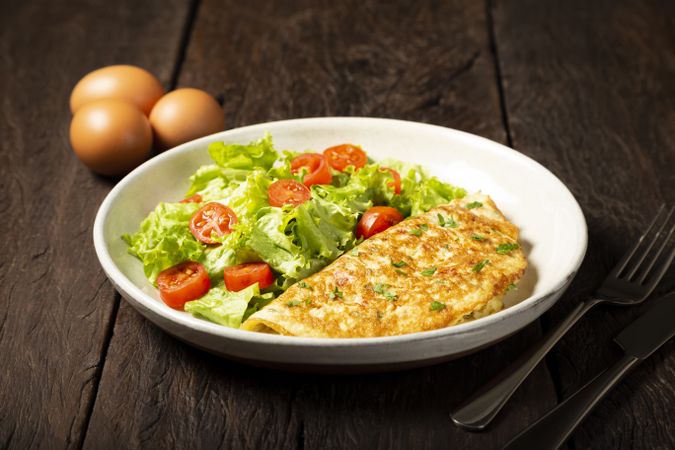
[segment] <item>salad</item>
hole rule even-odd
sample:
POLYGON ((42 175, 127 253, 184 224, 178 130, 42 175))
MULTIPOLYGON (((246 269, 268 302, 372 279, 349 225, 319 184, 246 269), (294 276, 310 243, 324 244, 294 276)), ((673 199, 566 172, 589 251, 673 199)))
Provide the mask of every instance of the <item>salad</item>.
POLYGON ((217 142, 209 145, 208 151, 213 163, 199 168, 190 178, 190 186, 183 200, 162 202, 142 222, 138 231, 122 237, 128 245, 129 252, 139 258, 149 281, 158 288, 163 301, 169 306, 222 325, 236 328, 250 315, 263 307, 293 284, 318 271, 369 237, 405 219, 465 195, 464 190, 427 175, 420 166, 391 160, 372 162, 361 147, 350 144, 342 144, 317 152, 276 151, 271 136, 267 135, 257 141, 244 145, 217 142))

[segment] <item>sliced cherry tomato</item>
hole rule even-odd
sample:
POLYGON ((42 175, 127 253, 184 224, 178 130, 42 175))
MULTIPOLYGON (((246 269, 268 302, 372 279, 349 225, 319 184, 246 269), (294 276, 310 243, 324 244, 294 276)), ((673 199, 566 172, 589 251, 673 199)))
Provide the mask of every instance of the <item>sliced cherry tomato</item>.
POLYGON ((393 181, 388 183, 387 186, 392 187, 393 187, 395 194, 400 194, 401 192, 401 181, 399 173, 395 170, 387 167, 380 167, 380 171, 389 171, 393 177, 393 181))
POLYGON ((274 278, 270 266, 266 263, 247 263, 224 268, 224 279, 226 287, 229 291, 239 291, 257 282, 261 290, 273 284, 274 278))
POLYGON ((358 169, 364 166, 367 162, 367 157, 365 152, 360 147, 349 144, 343 144, 338 146, 330 147, 323 152, 330 166, 339 171, 343 171, 350 165, 358 169))
POLYGON ((292 179, 281 179, 271 184, 268 189, 268 199, 271 206, 280 207, 287 204, 298 205, 303 203, 311 198, 311 193, 308 187, 292 179))
POLYGON ((308 187, 315 184, 330 184, 332 181, 332 174, 325 157, 318 153, 305 153, 294 158, 291 162, 291 169, 292 173, 300 172, 303 167, 308 169, 308 173, 304 177, 303 181, 304 185, 308 187))
POLYGON ((208 292, 210 288, 210 279, 206 270, 202 264, 191 261, 184 262, 160 272, 157 279, 161 299, 170 307, 181 310, 186 302, 200 298, 208 292))
POLYGON ((404 219, 403 215, 395 208, 386 206, 375 206, 367 210, 361 218, 357 225, 356 232, 357 237, 362 237, 366 239, 389 228, 390 227, 400 222, 404 219))
POLYGON ((180 201, 180 203, 201 203, 202 201, 202 196, 199 194, 195 194, 191 196, 180 201))
POLYGON ((218 242, 212 238, 212 233, 222 236, 228 234, 232 231, 232 227, 237 221, 236 215, 232 209, 217 202, 209 202, 197 211, 192 217, 190 221, 190 229, 194 237, 201 242, 208 244, 214 244, 218 242))

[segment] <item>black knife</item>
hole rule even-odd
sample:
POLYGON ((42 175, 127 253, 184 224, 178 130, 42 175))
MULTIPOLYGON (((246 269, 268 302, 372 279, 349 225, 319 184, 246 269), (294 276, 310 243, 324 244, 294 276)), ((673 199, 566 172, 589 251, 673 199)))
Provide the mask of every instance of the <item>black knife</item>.
POLYGON ((614 339, 624 350, 624 356, 610 368, 599 375, 518 435, 506 445, 504 449, 559 449, 579 424, 612 387, 633 367, 650 355, 675 335, 675 292, 660 299, 645 313, 627 327, 614 339))

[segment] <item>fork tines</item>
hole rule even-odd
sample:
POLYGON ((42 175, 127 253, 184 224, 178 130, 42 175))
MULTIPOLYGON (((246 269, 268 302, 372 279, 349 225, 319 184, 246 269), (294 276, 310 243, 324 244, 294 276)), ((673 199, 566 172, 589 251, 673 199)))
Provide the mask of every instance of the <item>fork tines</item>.
POLYGON ((666 205, 662 204, 657 213, 645 232, 638 240, 635 245, 616 266, 613 271, 613 276, 638 284, 647 284, 655 280, 659 281, 675 257, 675 246, 671 242, 675 228, 672 220, 675 207, 670 207, 666 214, 666 205))

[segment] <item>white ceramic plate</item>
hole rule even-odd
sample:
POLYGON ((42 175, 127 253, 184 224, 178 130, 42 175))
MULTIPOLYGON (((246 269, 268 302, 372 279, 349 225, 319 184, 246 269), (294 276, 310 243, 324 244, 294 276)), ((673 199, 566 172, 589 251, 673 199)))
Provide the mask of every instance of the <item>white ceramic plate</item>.
POLYGON ((108 277, 123 297, 145 317, 172 335, 195 346, 220 355, 257 364, 306 370, 381 370, 429 364, 469 353, 504 338, 532 322, 553 305, 570 283, 584 257, 587 241, 586 225, 581 209, 567 188, 543 166, 515 151, 492 141, 460 131, 426 124, 375 118, 316 118, 273 122, 234 129, 189 142, 151 159, 126 176, 108 195, 99 209, 94 226, 94 243, 99 260, 108 277), (433 174, 472 192, 478 190, 490 195, 507 217, 521 229, 521 242, 528 258, 529 267, 517 290, 506 298, 507 308, 496 314, 468 323, 444 329, 383 338, 327 339, 289 337, 250 332, 228 328, 199 319, 165 306, 144 276, 140 261, 129 254, 120 235, 135 231, 143 218, 161 201, 178 201, 187 189, 189 176, 201 165, 209 163, 207 147, 210 142, 245 143, 260 138, 264 132, 271 132, 277 149, 320 150, 335 144, 347 142, 360 144, 374 160, 389 157, 422 164, 433 174))

